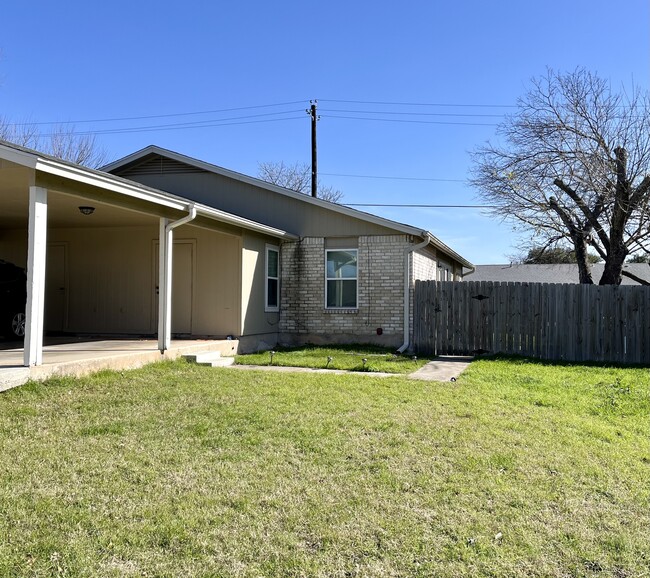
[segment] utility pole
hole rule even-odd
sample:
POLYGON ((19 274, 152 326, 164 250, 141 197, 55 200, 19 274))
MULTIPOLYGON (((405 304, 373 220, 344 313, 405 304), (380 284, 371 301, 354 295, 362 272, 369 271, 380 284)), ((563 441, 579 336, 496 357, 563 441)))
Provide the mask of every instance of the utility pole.
POLYGON ((311 193, 312 197, 317 197, 317 149, 316 126, 317 121, 321 118, 316 113, 317 105, 317 100, 310 100, 311 107, 305 111, 311 116, 311 193))

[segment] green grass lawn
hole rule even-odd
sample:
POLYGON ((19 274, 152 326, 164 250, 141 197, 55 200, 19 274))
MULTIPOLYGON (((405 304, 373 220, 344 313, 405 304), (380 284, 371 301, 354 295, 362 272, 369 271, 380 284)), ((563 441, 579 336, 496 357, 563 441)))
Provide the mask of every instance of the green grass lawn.
POLYGON ((409 355, 396 355, 393 350, 365 345, 352 346, 324 347, 309 346, 294 348, 277 349, 272 355, 270 351, 236 356, 236 363, 247 365, 272 365, 292 367, 304 367, 316 369, 333 369, 353 371, 380 372, 406 374, 414 372, 433 358, 420 358, 409 355))
POLYGON ((650 378, 648 370, 546 365, 527 361, 484 360, 475 362, 455 383, 323 374, 285 374, 205 368, 179 362, 158 364, 136 371, 32 384, 0 394, 0 577, 53 576, 95 577, 152 576, 307 576, 522 576, 648 576, 650 572, 650 378))

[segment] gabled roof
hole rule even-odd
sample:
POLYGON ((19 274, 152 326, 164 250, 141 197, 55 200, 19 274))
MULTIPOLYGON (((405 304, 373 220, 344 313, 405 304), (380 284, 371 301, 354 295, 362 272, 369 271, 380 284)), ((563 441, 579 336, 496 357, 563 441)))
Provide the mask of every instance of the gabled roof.
MULTIPOLYGON (((464 276, 463 281, 528 282, 537 283, 564 283, 575 284, 579 283, 579 278, 577 264, 505 264, 503 265, 477 265, 474 272, 464 276)), ((650 283, 650 265, 645 263, 625 263, 624 270, 650 283)), ((602 275, 604 267, 604 263, 597 263, 592 265, 591 271, 594 282, 598 283, 602 275)), ((623 276, 622 285, 639 285, 633 279, 623 276)))
POLYGON ((241 182, 268 190, 278 194, 295 199, 301 202, 315 205, 325 209, 394 230, 407 235, 418 236, 423 239, 428 239, 430 244, 453 258, 465 267, 473 268, 472 264, 429 232, 427 231, 336 203, 317 198, 266 182, 260 179, 240 173, 154 145, 150 145, 142 149, 102 167, 104 171, 111 172, 125 168, 142 160, 146 157, 153 154, 168 158, 193 168, 223 176, 241 182))
POLYGON ((199 215, 213 220, 270 235, 279 238, 297 238, 297 236, 285 231, 210 207, 204 204, 191 202, 182 197, 113 175, 103 171, 81 166, 52 156, 5 141, 0 141, 0 158, 31 169, 71 180, 117 193, 168 208, 183 211, 189 210, 189 206, 193 205, 199 215))

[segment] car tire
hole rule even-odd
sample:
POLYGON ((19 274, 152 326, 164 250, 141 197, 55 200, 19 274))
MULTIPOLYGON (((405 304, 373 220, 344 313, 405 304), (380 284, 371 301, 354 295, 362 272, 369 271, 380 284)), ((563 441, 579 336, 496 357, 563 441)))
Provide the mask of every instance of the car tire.
POLYGON ((26 316, 24 312, 16 312, 11 316, 10 323, 10 334, 12 338, 23 340, 25 335, 26 316))

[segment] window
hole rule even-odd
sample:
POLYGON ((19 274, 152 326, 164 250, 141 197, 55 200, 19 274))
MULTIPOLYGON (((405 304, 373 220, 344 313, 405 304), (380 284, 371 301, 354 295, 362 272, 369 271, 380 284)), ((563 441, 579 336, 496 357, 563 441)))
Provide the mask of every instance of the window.
POLYGON ((270 312, 279 311, 279 279, 280 273, 279 269, 280 265, 279 260, 279 248, 275 246, 266 245, 266 276, 265 299, 265 310, 270 312))
POLYGON ((453 281, 453 271, 451 265, 448 264, 442 261, 439 261, 437 267, 437 281, 453 281))
POLYGON ((358 249, 335 249, 331 250, 326 250, 326 308, 357 308, 357 275, 358 271, 357 262, 358 249))

